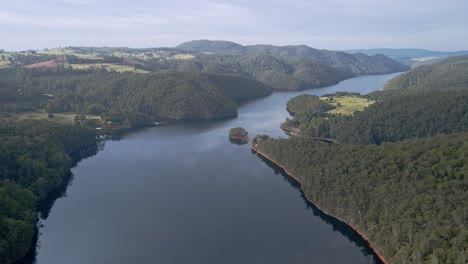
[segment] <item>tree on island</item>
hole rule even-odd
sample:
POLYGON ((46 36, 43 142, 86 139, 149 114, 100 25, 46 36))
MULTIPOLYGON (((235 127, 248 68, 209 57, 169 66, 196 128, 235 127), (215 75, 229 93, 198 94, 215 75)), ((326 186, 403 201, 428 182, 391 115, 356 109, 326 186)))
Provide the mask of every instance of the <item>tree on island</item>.
POLYGON ((244 128, 240 127, 235 127, 230 130, 229 135, 230 138, 248 138, 248 133, 244 128))

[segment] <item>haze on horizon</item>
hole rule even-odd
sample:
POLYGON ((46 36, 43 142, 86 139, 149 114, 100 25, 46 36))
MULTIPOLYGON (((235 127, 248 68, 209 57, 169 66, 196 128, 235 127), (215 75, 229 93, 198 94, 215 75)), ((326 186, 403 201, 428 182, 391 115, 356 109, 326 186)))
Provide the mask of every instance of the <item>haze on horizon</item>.
POLYGON ((0 49, 13 50, 39 49, 70 46, 172 47, 186 41, 197 39, 227 40, 247 45, 256 44, 291 45, 303 44, 316 48, 339 50, 365 48, 421 48, 445 51, 466 50, 468 41, 468 4, 467 0, 428 1, 352 0, 292 0, 288 1, 208 0, 194 1, 184 0, 162 1, 141 0, 131 1, 109 0, 18 0, 3 2, 0 12, 0 31, 2 35, 2 43, 0 49))

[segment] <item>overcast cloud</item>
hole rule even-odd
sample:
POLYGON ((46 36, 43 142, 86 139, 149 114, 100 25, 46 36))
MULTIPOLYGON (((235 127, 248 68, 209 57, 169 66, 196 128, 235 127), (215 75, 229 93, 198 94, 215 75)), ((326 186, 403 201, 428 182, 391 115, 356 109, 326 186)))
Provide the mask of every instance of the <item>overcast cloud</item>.
POLYGON ((37 49, 70 46, 114 46, 147 47, 176 46, 182 42, 197 39, 217 39, 228 40, 244 44, 265 44, 286 45, 305 44, 316 48, 337 49, 368 48, 378 48, 382 47, 401 48, 411 47, 438 50, 468 50, 468 0, 428 0, 424 1, 358 0, 248 0, 227 1, 221 0, 206 1, 180 0, 163 1, 143 0, 123 1, 115 0, 15 0, 13 1, 2 1, 0 11, 0 33, 2 37, 0 48, 11 50, 37 49))

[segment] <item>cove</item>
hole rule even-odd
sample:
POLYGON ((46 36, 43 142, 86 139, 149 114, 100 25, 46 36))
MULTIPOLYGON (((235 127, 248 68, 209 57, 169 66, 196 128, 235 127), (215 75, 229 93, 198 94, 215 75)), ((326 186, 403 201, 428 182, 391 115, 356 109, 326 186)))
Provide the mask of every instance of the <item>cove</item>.
POLYGON ((262 134, 287 137, 278 126, 289 116, 285 108, 288 99, 301 94, 322 94, 343 91, 366 93, 383 88, 384 82, 398 74, 387 74, 353 78, 329 87, 298 92, 279 92, 239 107, 239 117, 235 119, 207 122, 187 122, 143 129, 125 135, 119 140, 105 142, 105 146, 92 156, 79 162, 72 170, 71 182, 41 216, 41 223, 35 257, 31 262, 40 264, 59 263, 379 263, 368 244, 349 227, 325 215, 306 201, 297 184, 281 174, 280 170, 265 160, 260 159, 250 151, 249 146, 231 144, 228 139, 229 128, 243 126, 251 135, 262 134))

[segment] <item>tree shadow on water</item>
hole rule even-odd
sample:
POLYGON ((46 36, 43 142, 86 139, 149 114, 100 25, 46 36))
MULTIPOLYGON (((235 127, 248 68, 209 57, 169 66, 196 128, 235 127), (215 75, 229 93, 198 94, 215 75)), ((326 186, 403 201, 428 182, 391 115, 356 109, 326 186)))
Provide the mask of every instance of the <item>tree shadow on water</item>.
MULTIPOLYGON (((70 170, 63 179, 63 183, 56 189, 49 193, 49 194, 45 200, 38 203, 37 208, 38 214, 40 219, 37 225, 33 239, 31 248, 29 252, 22 258, 13 263, 18 264, 31 264, 36 262, 37 249, 40 248, 39 237, 40 233, 39 228, 43 226, 40 220, 44 220, 48 218, 52 208, 54 204, 59 198, 66 197, 66 192, 68 187, 72 184, 74 176, 70 170)), ((72 168, 78 164, 81 161, 91 157, 95 156, 99 151, 104 149, 105 142, 103 141, 84 146, 73 152, 69 154, 72 160, 71 166, 72 168)))
POLYGON ((341 221, 336 218, 326 214, 318 208, 315 205, 308 201, 304 193, 301 188, 301 184, 292 177, 287 174, 283 169, 268 159, 263 156, 252 150, 252 154, 256 155, 258 157, 268 166, 273 169, 274 173, 280 176, 294 188, 300 191, 300 195, 306 206, 308 210, 312 211, 313 215, 319 217, 323 221, 332 227, 333 231, 339 232, 360 249, 364 256, 368 259, 369 263, 378 264, 383 264, 383 263, 370 246, 369 242, 367 241, 358 233, 351 227, 345 223, 341 221))

